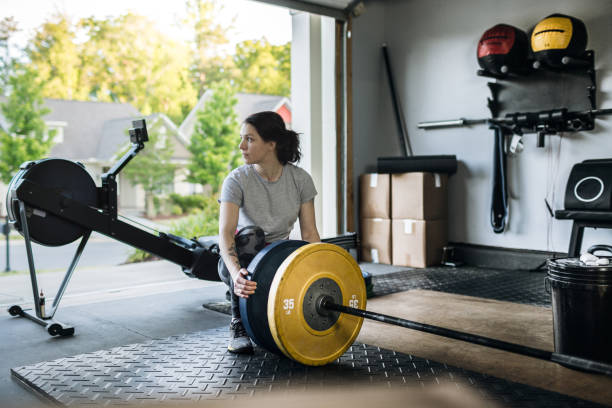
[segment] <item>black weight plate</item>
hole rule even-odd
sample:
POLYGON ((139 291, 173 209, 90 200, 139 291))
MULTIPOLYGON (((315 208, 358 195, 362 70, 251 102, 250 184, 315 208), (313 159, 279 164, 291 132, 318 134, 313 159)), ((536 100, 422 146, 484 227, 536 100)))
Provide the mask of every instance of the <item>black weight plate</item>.
POLYGON ((250 279, 257 282, 257 288, 254 294, 249 296, 247 299, 239 298, 239 305, 242 321, 249 336, 258 345, 276 354, 282 354, 276 344, 270 331, 267 315, 267 305, 270 286, 278 268, 283 261, 296 249, 307 244, 309 242, 297 240, 282 240, 270 244, 260 251, 250 263, 247 269, 250 275, 250 279))
MULTIPOLYGON (((92 178, 82 165, 63 159, 45 159, 36 162, 28 168, 17 173, 11 182, 7 197, 7 204, 9 208, 9 218, 15 222, 15 228, 23 234, 19 213, 18 203, 15 199, 8 203, 10 197, 15 197, 11 190, 19 187, 19 182, 24 179, 55 191, 59 195, 67 197, 90 206, 97 206, 97 188, 92 178)), ((26 211, 28 222, 28 228, 31 239, 37 243, 49 246, 61 246, 72 242, 81 237, 88 229, 42 210, 43 203, 38 209, 36 205, 26 204, 26 211)))

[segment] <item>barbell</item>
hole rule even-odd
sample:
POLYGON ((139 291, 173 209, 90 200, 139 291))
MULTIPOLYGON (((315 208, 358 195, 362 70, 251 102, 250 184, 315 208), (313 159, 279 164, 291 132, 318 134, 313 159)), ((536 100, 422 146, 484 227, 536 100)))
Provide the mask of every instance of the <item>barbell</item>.
POLYGON ((534 348, 477 335, 408 320, 366 310, 366 287, 360 267, 350 254, 343 248, 329 243, 308 243, 304 241, 286 240, 270 244, 257 254, 248 266, 249 278, 257 282, 256 292, 247 298, 240 298, 239 303, 242 320, 249 337, 258 345, 276 354, 280 354, 305 365, 316 366, 328 364, 339 358, 356 340, 365 318, 412 329, 559 363, 568 367, 612 375, 612 365, 582 358, 534 348))

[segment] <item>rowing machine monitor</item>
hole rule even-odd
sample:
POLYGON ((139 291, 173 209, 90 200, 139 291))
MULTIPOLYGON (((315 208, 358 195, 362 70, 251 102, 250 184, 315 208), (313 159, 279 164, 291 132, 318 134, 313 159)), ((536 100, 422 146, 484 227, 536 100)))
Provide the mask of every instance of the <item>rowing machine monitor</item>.
POLYGON ((148 133, 146 128, 146 124, 144 119, 140 119, 132 122, 134 127, 129 130, 130 139, 131 143, 135 143, 140 144, 148 141, 148 133))

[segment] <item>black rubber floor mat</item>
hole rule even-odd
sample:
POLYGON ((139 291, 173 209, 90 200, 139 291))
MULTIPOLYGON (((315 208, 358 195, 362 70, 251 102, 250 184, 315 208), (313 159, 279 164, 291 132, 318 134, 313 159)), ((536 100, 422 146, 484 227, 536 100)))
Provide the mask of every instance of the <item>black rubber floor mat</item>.
POLYGON ((368 384, 386 385, 391 388, 409 386, 433 387, 452 384, 461 389, 470 389, 484 401, 494 401, 503 407, 597 407, 598 405, 578 399, 404 354, 356 343, 340 358, 333 363, 322 367, 308 367, 258 348, 253 355, 235 355, 226 351, 228 329, 213 329, 205 331, 104 350, 12 369, 12 375, 30 389, 52 401, 66 406, 81 405, 123 405, 139 403, 193 401, 216 398, 246 397, 277 391, 305 391, 323 386, 340 386, 359 387, 368 384))
POLYGON ((231 303, 228 301, 223 300, 221 301, 217 301, 204 303, 202 306, 207 309, 226 314, 231 315, 231 303))
POLYGON ((477 297, 550 307, 551 303, 550 296, 545 289, 544 280, 546 273, 540 272, 496 270, 470 267, 451 268, 447 267, 432 267, 434 268, 414 269, 383 275, 373 276, 374 296, 379 296, 414 289, 424 289, 472 296, 477 297))

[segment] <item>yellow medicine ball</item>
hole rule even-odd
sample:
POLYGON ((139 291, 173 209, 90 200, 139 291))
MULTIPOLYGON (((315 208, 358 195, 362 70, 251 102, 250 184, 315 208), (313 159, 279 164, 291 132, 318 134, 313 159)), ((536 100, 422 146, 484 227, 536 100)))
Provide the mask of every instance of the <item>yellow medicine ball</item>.
POLYGON ((579 19, 569 16, 561 14, 552 14, 539 22, 533 29, 531 35, 531 48, 535 58, 536 59, 548 65, 555 66, 561 65, 561 60, 564 56, 575 57, 579 57, 585 52, 587 41, 587 32, 584 23, 579 19))

